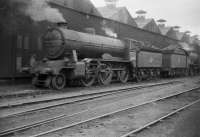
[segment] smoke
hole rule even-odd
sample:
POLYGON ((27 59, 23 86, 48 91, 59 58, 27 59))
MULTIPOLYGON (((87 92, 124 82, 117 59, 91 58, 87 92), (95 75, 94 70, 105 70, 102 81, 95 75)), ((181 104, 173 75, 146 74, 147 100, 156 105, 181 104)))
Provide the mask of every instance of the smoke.
POLYGON ((28 16, 33 20, 37 22, 44 21, 48 21, 53 23, 60 22, 65 22, 65 20, 62 14, 63 13, 60 13, 58 9, 54 8, 53 8, 47 3, 51 0, 9 0, 13 3, 22 4, 23 6, 24 7, 19 9, 24 15, 28 16))
POLYGON ((117 38, 118 37, 117 33, 114 32, 111 28, 103 27, 102 29, 105 33, 107 35, 111 37, 117 38))
POLYGON ((199 55, 197 53, 193 52, 191 52, 189 56, 190 56, 190 59, 194 61, 198 59, 199 55))
POLYGON ((179 43, 182 48, 187 51, 194 51, 194 47, 193 46, 188 44, 184 42, 181 42, 179 43))
POLYGON ((182 45, 182 48, 187 51, 193 51, 195 49, 189 45, 182 45))

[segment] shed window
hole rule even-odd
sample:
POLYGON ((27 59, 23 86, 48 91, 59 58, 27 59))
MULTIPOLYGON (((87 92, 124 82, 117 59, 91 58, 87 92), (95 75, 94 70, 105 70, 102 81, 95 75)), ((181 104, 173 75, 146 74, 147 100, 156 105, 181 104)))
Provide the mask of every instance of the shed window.
POLYGON ((17 72, 21 72, 22 68, 22 57, 17 57, 16 60, 16 68, 17 72))
POLYGON ((18 35, 17 38, 17 48, 20 49, 22 48, 22 43, 23 37, 20 35, 18 35))
POLYGON ((29 48, 29 37, 27 35, 24 39, 24 49, 28 50, 29 48))
POLYGON ((106 25, 106 20, 103 20, 101 23, 102 25, 106 25))
POLYGON ((42 40, 40 36, 37 41, 38 49, 38 50, 42 50, 42 40))

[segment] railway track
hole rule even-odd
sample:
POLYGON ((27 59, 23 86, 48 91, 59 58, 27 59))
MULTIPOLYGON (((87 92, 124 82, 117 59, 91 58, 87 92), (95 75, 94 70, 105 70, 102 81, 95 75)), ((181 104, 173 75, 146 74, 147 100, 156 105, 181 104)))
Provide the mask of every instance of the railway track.
POLYGON ((2 102, 0 104, 0 108, 9 108, 24 105, 35 104, 39 103, 55 101, 60 100, 71 98, 81 97, 85 96, 98 95, 106 93, 110 93, 117 92, 120 90, 131 90, 143 88, 149 87, 156 86, 164 85, 174 83, 183 83, 180 81, 175 81, 171 80, 173 81, 163 82, 156 83, 150 84, 144 84, 137 86, 127 86, 124 88, 115 88, 111 90, 110 89, 99 91, 100 90, 93 92, 94 91, 83 93, 78 93, 70 94, 72 95, 66 94, 55 95, 40 98, 36 98, 30 99, 31 98, 25 99, 20 99, 20 101, 16 101, 2 102))
MULTIPOLYGON (((29 137, 50 136, 56 132, 62 131, 64 129, 71 128, 77 126, 81 124, 86 124, 84 123, 90 122, 94 120, 106 117, 111 117, 111 116, 128 110, 133 109, 146 105, 157 102, 166 100, 171 98, 176 97, 185 93, 186 93, 200 89, 200 87, 199 87, 179 93, 175 94, 160 98, 156 99, 151 101, 145 102, 136 106, 133 106, 129 107, 113 112, 109 113, 93 118, 83 121, 69 125, 67 125, 67 126, 55 129, 45 132, 35 135, 29 137)), ((169 113, 166 115, 162 116, 162 117, 142 126, 141 127, 136 129, 121 136, 119 137, 131 137, 138 132, 139 132, 145 129, 145 128, 149 128, 149 126, 153 125, 181 111, 184 110, 193 105, 200 102, 200 99, 198 99, 189 104, 185 105, 182 107, 174 111, 169 113)))
MULTIPOLYGON (((29 96, 33 96, 42 95, 54 93, 56 92, 57 93, 62 93, 66 91, 64 90, 71 90, 71 88, 69 88, 59 91, 50 90, 42 89, 36 89, 28 87, 28 89, 25 89, 23 88, 18 91, 5 93, 5 90, 4 92, 2 91, 0 94, 0 99, 9 98, 24 97, 29 96)), ((175 78, 177 79, 168 78, 167 80, 172 80, 180 81, 186 78, 175 78)), ((167 81, 165 80, 167 79, 160 79, 160 81, 167 81)), ((77 88, 79 89, 75 89, 75 90, 79 90, 82 88, 77 88)), ((146 82, 142 84, 144 84, 147 82, 145 81, 146 82)), ((4 89, 0 89, 2 90, 4 89)), ((9 90, 11 90, 10 88, 9 90)), ((73 93, 73 90, 72 91, 73 93)))
POLYGON ((111 90, 107 90, 99 92, 94 92, 83 94, 79 94, 72 96, 65 96, 53 97, 49 98, 30 101, 21 103, 22 102, 18 102, 12 105, 13 104, 5 105, 1 105, 0 109, 6 109, 6 108, 10 109, 13 107, 19 107, 27 105, 28 108, 17 111, 10 113, 5 113, 0 114, 0 118, 3 118, 23 115, 29 113, 35 112, 36 111, 40 111, 45 109, 49 109, 54 107, 69 104, 71 104, 84 101, 95 99, 119 93, 131 91, 139 89, 148 88, 152 87, 165 85, 176 84, 181 83, 181 81, 168 81, 170 82, 165 82, 153 84, 148 84, 137 86, 130 86, 127 88, 122 88, 111 90), (38 104, 40 105, 32 108, 29 106, 33 104, 38 104), (45 104, 42 104, 43 103, 45 104))
MULTIPOLYGON (((197 87, 195 88, 181 92, 177 93, 162 97, 156 99, 141 103, 137 105, 129 106, 125 108, 121 109, 111 112, 89 118, 85 120, 82 120, 78 122, 72 122, 72 123, 62 127, 56 128, 52 130, 46 131, 48 132, 43 132, 36 135, 30 136, 32 137, 36 137, 45 135, 53 133, 67 128, 71 128, 71 127, 85 123, 93 120, 108 116, 121 112, 131 109, 135 108, 151 103, 158 101, 164 100, 172 97, 176 96, 192 91, 199 89, 200 87, 197 87)), ((18 132, 35 127, 52 122, 58 120, 69 118, 74 116, 78 116, 88 111, 88 110, 74 114, 70 116, 63 115, 59 116, 43 121, 30 125, 26 125, 16 128, 7 130, 0 133, 0 136, 3 136, 12 134, 16 132, 18 132)))
MULTIPOLYGON (((29 96, 33 96, 38 95, 47 94, 55 92, 56 91, 51 90, 47 90, 43 89, 45 90, 37 89, 25 89, 27 90, 21 89, 20 91, 16 91, 12 93, 1 93, 0 96, 1 99, 8 98, 24 97, 29 96)), ((58 91, 56 92, 60 92, 62 91, 58 91)))
POLYGON ((200 99, 199 99, 195 101, 193 101, 193 102, 182 107, 170 113, 168 113, 168 114, 161 117, 151 122, 149 122, 149 123, 142 126, 141 127, 129 132, 130 133, 125 134, 119 137, 134 137, 137 133, 141 132, 146 129, 150 128, 151 126, 155 126, 154 125, 159 123, 168 118, 169 118, 174 115, 182 111, 187 109, 192 106, 200 102, 200 99))

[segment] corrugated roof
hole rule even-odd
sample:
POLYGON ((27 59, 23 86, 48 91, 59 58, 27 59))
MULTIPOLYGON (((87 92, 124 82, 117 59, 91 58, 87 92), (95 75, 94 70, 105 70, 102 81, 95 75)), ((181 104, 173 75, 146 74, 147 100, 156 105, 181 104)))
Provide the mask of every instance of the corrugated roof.
POLYGON ((137 23, 138 27, 146 30, 158 33, 161 33, 159 28, 154 19, 150 18, 140 17, 136 17, 138 18, 134 18, 135 22, 137 23))
POLYGON ((181 41, 183 41, 187 43, 191 43, 190 36, 189 35, 185 33, 182 38, 181 41))
POLYGON ((181 43, 177 44, 172 44, 162 50, 166 53, 169 53, 174 52, 172 53, 186 54, 186 50, 182 48, 183 47, 179 44, 181 43))
POLYGON ((190 37, 190 41, 192 45, 195 41, 197 39, 194 37, 190 37))
POLYGON ((199 40, 196 36, 192 36, 192 38, 191 36, 192 44, 198 44, 199 46, 200 42, 199 40))
POLYGON ((197 42, 200 47, 200 40, 197 41, 197 42))
POLYGON ((170 37, 170 38, 178 40, 178 38, 175 30, 173 28, 171 29, 167 32, 166 36, 170 37))
POLYGON ((183 42, 179 42, 179 44, 184 50, 188 51, 192 51, 193 49, 193 47, 187 43, 183 42))
POLYGON ((167 31, 171 31, 169 30, 173 28, 170 27, 162 25, 158 25, 159 28, 162 35, 165 35, 169 32, 167 31))
POLYGON ((127 24, 134 26, 137 26, 136 22, 134 20, 128 11, 126 7, 112 7, 107 6, 103 7, 99 7, 98 10, 101 14, 103 17, 115 20, 116 21, 117 21, 127 24))
POLYGON ((182 48, 177 44, 172 44, 168 46, 163 49, 164 50, 173 50, 178 48, 182 48))
POLYGON ((143 28, 154 19, 147 19, 144 17, 136 17, 138 18, 134 18, 134 19, 137 24, 139 28, 143 28))
POLYGON ((99 12, 90 0, 49 0, 52 2, 56 3, 61 4, 69 8, 71 8, 75 10, 91 14, 99 16, 101 16, 101 14, 99 12))
POLYGON ((178 40, 181 40, 184 34, 183 32, 176 31, 176 33, 178 40))
POLYGON ((120 10, 120 8, 110 8, 106 6, 104 7, 99 7, 98 10, 103 17, 108 18, 112 17, 112 16, 120 10))
POLYGON ((134 43, 135 47, 135 49, 138 50, 143 50, 156 52, 160 52, 163 51, 159 48, 153 45, 146 45, 145 43, 141 42, 138 41, 135 45, 134 43))

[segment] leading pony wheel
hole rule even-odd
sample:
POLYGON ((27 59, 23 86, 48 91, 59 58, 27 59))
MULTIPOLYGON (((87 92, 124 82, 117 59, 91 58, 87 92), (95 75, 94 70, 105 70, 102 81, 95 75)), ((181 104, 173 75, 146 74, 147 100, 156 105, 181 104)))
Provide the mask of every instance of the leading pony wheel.
POLYGON ((32 85, 36 86, 37 88, 37 83, 38 79, 35 75, 32 79, 32 85))
POLYGON ((141 72, 138 72, 136 76, 136 80, 137 82, 141 82, 142 80, 142 76, 141 72))
POLYGON ((57 90, 59 90, 63 89, 66 85, 66 76, 62 73, 59 74, 54 76, 53 75, 52 82, 52 87, 57 90))

